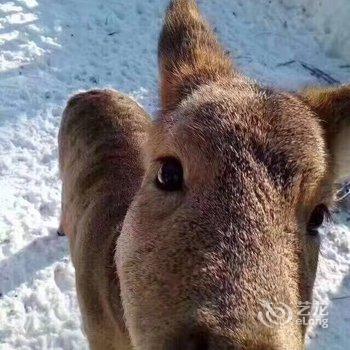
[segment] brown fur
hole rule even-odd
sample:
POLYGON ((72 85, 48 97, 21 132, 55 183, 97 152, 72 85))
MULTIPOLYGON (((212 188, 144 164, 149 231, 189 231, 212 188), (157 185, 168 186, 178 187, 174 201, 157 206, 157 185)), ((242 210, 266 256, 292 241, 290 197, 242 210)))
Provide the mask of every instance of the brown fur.
POLYGON ((149 119, 146 113, 132 100, 116 92, 106 90, 104 91, 92 91, 74 96, 69 102, 63 116, 59 136, 59 153, 61 178, 63 182, 63 208, 61 222, 61 229, 69 237, 71 254, 76 271, 76 282, 79 302, 83 318, 85 331, 92 349, 106 350, 111 349, 130 349, 130 342, 124 326, 123 315, 119 294, 119 284, 116 276, 113 259, 116 240, 121 227, 121 223, 134 194, 139 186, 144 170, 141 162, 140 151, 145 140, 149 119))
POLYGON ((123 312, 132 345, 136 350, 207 349, 303 349, 305 328, 297 324, 298 303, 310 300, 316 271, 319 246, 318 237, 307 235, 306 226, 313 208, 320 203, 332 205, 336 182, 350 172, 349 155, 350 88, 312 89, 297 95, 261 87, 236 71, 208 26, 199 13, 194 0, 173 0, 169 6, 159 44, 161 80, 162 112, 149 129, 146 115, 129 100, 109 92, 80 95, 69 103, 62 124, 60 136, 60 161, 64 195, 62 219, 70 240, 73 260, 77 273, 77 290, 90 344, 99 349, 129 347, 128 340, 123 328, 123 312), (162 191, 154 184, 163 157, 176 157, 184 167, 184 190, 173 192, 162 191), (262 309, 260 301, 288 304, 294 314, 292 322, 270 328, 261 323, 257 316, 262 309), (115 240, 122 222, 123 226, 117 243, 116 262, 121 291, 121 300, 112 262, 115 240), (141 152, 146 133, 145 157, 141 161, 141 152))
POLYGON ((324 89, 320 88, 315 88, 304 91, 304 94, 306 101, 320 118, 321 123, 325 132, 326 143, 331 157, 333 172, 339 181, 343 180, 350 175, 349 173, 350 155, 350 140, 349 136, 350 132, 350 86, 343 86, 324 89))

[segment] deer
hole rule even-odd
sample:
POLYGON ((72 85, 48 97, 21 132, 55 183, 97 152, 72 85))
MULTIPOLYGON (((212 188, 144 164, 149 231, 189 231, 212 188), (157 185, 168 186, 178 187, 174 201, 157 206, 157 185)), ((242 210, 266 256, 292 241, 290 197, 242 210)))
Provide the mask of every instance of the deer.
POLYGON ((60 230, 68 236, 72 261, 76 271, 76 288, 85 331, 91 349, 181 350, 304 349, 307 325, 297 322, 300 303, 311 302, 320 246, 319 228, 335 204, 339 184, 350 172, 350 86, 310 87, 298 92, 290 92, 263 86, 240 73, 217 39, 213 30, 201 14, 195 0, 172 0, 167 8, 158 48, 161 109, 154 120, 132 99, 114 90, 93 90, 72 96, 64 112, 59 133, 59 161, 62 184, 62 210, 60 230), (262 300, 288 307, 291 316, 288 322, 269 324, 261 323, 262 300))

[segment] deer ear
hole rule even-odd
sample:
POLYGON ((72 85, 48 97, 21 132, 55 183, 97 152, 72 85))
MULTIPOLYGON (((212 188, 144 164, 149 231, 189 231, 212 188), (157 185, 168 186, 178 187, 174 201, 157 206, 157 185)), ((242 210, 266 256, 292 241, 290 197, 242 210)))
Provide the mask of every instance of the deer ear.
POLYGON ((308 103, 320 119, 322 125, 325 133, 326 142, 333 165, 333 170, 335 177, 335 181, 340 182, 350 176, 350 85, 324 89, 318 88, 306 90, 304 94, 308 103))
POLYGON ((158 53, 161 83, 161 93, 162 107, 164 111, 172 110, 176 108, 181 101, 198 86, 212 81, 216 81, 221 77, 233 74, 232 64, 230 59, 218 42, 212 30, 200 14, 197 6, 195 0, 172 0, 167 10, 163 27, 159 40, 158 53))

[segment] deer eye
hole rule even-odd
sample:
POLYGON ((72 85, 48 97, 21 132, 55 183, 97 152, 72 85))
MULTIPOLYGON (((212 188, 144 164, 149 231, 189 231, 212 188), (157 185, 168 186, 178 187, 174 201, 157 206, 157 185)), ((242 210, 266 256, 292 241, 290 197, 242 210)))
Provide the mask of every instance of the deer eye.
POLYGON ((162 190, 167 191, 177 191, 181 189, 183 185, 183 169, 180 161, 175 158, 170 157, 161 159, 161 165, 158 171, 157 177, 155 182, 157 187, 162 190))
POLYGON ((318 230, 324 222, 327 217, 329 216, 329 212, 327 206, 323 204, 320 204, 316 206, 312 212, 307 226, 307 230, 310 235, 316 235, 318 234, 318 230))

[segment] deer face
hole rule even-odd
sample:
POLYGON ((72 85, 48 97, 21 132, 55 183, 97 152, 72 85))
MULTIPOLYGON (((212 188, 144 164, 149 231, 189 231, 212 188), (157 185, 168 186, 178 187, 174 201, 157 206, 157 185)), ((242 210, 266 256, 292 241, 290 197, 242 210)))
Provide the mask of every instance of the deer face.
POLYGON ((163 112, 154 123, 145 152, 146 171, 142 185, 128 211, 118 243, 116 259, 127 326, 134 346, 139 349, 301 349, 306 328, 298 322, 298 304, 309 300, 316 271, 319 242, 316 232, 331 202, 333 184, 338 174, 348 171, 342 166, 344 158, 344 135, 350 135, 348 124, 350 88, 318 92, 313 90, 297 96, 260 87, 236 72, 192 1, 178 0, 170 4, 160 41, 159 52, 162 81, 162 96, 163 112), (260 318, 264 301, 286 306, 291 318, 287 323, 265 324, 260 318), (336 102, 337 118, 332 114, 336 102))

